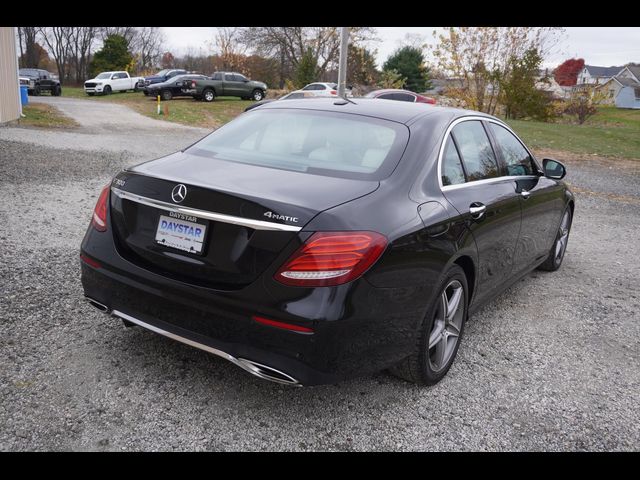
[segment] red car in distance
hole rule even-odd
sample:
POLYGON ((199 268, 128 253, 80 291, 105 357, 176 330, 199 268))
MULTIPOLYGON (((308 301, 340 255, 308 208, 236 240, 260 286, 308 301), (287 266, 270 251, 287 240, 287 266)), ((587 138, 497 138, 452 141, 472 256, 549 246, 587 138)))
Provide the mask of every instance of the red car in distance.
POLYGON ((374 98, 385 99, 417 103, 436 104, 436 100, 430 97, 423 96, 411 91, 400 89, 381 89, 379 90, 375 90, 367 94, 364 98, 374 98))

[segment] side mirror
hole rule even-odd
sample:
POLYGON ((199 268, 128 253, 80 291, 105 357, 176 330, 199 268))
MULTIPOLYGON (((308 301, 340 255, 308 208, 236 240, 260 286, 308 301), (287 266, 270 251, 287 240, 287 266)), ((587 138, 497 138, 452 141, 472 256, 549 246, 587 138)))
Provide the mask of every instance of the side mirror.
POLYGON ((553 159, 546 158, 542 160, 543 165, 544 175, 549 178, 558 180, 564 178, 566 174, 566 169, 564 165, 560 162, 553 159))

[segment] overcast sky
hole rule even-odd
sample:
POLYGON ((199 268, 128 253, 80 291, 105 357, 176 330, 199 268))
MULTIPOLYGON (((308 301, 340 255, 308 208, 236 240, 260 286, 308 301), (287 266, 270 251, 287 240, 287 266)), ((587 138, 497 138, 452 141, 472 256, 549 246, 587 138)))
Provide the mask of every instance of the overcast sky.
MULTIPOLYGON (((587 64, 606 66, 622 65, 631 62, 640 62, 640 27, 571 27, 566 29, 564 39, 559 49, 546 59, 544 67, 553 67, 570 57, 583 58, 587 64)), ((167 48, 176 55, 184 54, 189 48, 195 53, 210 53, 213 49, 214 27, 163 27, 167 42, 167 48)), ((377 61, 379 67, 392 52, 401 45, 407 34, 422 36, 428 43, 433 43, 432 32, 438 27, 377 27, 378 36, 381 41, 372 43, 370 47, 378 50, 377 61)))

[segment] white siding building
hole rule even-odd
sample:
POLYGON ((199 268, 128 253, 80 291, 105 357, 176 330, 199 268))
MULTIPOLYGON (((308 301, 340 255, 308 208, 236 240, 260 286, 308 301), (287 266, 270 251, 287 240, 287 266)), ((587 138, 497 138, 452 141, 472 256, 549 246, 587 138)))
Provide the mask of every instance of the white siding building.
POLYGON ((21 118, 21 107, 18 74, 18 65, 16 43, 16 34, 15 27, 0 27, 0 124, 21 118))

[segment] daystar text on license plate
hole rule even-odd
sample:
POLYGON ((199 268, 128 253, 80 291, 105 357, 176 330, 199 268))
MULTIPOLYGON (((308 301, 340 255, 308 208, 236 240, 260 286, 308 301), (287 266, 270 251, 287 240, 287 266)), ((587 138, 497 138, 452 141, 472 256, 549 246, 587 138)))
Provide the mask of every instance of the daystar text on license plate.
POLYGON ((161 214, 158 225, 155 240, 160 244, 189 252, 194 253, 201 253, 205 236, 206 227, 205 225, 167 216, 161 214))

